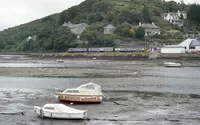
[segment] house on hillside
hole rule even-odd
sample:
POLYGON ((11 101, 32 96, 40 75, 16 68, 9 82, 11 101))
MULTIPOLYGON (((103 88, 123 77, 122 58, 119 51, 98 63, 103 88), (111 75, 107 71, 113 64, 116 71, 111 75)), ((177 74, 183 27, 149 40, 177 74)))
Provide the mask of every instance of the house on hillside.
POLYGON ((167 20, 174 25, 181 26, 183 26, 183 19, 187 19, 187 13, 184 11, 180 11, 178 10, 177 12, 173 12, 163 13, 161 15, 164 20, 167 20))
POLYGON ((78 36, 80 36, 85 29, 87 26, 88 28, 88 24, 84 23, 76 24, 74 24, 70 22, 66 23, 66 21, 63 25, 63 26, 67 26, 71 31, 73 33, 77 35, 78 36))
POLYGON ((104 34, 113 34, 115 32, 116 28, 116 27, 111 24, 109 24, 105 27, 104 28, 104 34))
POLYGON ((140 21, 139 26, 140 28, 140 26, 143 27, 145 30, 145 36, 153 36, 157 34, 160 35, 160 27, 156 26, 153 22, 151 23, 143 23, 143 25, 140 21))
POLYGON ((27 40, 25 41, 36 40, 36 37, 38 36, 29 36, 25 39, 27 40))

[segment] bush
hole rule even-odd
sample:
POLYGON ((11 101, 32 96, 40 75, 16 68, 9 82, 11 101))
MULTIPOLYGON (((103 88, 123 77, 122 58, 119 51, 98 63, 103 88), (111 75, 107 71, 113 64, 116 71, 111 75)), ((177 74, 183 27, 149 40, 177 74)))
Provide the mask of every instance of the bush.
POLYGON ((138 27, 136 30, 136 37, 140 39, 144 38, 145 33, 145 29, 142 27, 138 27))

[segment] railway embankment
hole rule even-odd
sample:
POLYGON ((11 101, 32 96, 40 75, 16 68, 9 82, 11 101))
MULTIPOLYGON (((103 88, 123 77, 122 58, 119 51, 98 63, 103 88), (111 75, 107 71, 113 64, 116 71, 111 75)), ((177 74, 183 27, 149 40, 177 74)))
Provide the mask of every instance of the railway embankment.
POLYGON ((93 59, 97 59, 114 60, 145 60, 154 59, 152 60, 159 59, 170 59, 187 60, 200 60, 200 53, 191 53, 173 54, 174 53, 168 54, 163 54, 159 53, 153 54, 153 57, 151 57, 152 55, 152 53, 144 52, 134 52, 130 53, 112 52, 105 52, 101 53, 32 53, 28 55, 33 58, 47 59, 51 58, 58 59, 69 59, 78 58, 93 59))

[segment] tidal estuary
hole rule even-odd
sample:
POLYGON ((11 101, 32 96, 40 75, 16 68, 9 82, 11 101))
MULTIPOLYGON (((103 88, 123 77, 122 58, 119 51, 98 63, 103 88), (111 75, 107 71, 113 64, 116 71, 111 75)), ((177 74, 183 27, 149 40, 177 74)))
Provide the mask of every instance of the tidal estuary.
POLYGON ((182 68, 167 68, 163 66, 163 60, 157 60, 153 61, 145 60, 120 61, 91 59, 64 59, 64 63, 58 63, 53 59, 34 59, 23 56, 14 55, 16 56, 1 55, 0 58, 0 125, 134 125, 132 124, 141 125, 200 125, 200 63, 198 60, 194 61, 185 61, 182 68), (59 103, 54 98, 54 93, 60 90, 67 88, 76 87, 87 82, 93 82, 102 86, 104 97, 104 102, 100 104, 78 105, 80 104, 67 105, 79 109, 88 111, 88 120, 66 120, 44 119, 37 117, 33 110, 33 106, 42 106, 47 103, 59 103), (24 112, 24 114, 16 114, 16 113, 24 112))

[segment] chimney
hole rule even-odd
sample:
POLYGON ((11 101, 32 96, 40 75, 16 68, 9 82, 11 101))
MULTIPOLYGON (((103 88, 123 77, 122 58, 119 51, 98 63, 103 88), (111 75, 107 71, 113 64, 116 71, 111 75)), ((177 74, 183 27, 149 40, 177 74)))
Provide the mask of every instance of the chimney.
POLYGON ((153 24, 155 26, 154 22, 152 22, 152 26, 153 24))
POLYGON ((141 22, 139 22, 139 26, 142 26, 141 22))

